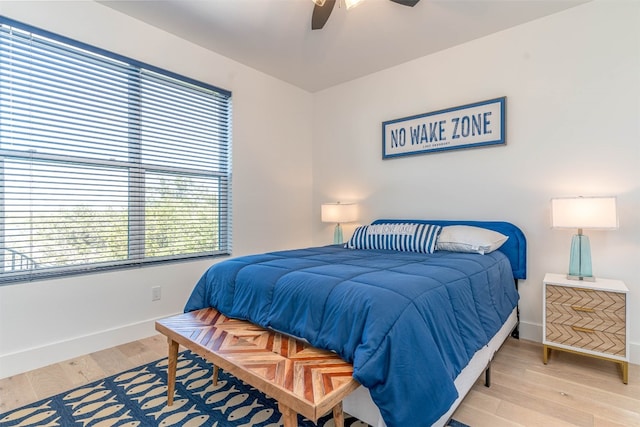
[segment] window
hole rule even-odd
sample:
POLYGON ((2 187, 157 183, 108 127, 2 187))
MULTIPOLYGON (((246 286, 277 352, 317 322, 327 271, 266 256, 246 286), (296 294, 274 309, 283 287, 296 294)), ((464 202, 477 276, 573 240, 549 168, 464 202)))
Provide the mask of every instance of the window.
POLYGON ((231 93, 154 67, 0 17, 0 283, 180 259, 226 254, 230 253, 230 149, 231 93))

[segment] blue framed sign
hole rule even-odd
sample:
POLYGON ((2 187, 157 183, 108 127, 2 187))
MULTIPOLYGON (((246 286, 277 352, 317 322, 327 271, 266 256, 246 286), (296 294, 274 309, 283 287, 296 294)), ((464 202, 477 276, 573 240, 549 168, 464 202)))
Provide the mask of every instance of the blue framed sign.
POLYGON ((403 156, 482 146, 506 144, 505 119, 506 97, 502 97, 475 103, 418 115, 382 122, 382 157, 385 159, 403 156))

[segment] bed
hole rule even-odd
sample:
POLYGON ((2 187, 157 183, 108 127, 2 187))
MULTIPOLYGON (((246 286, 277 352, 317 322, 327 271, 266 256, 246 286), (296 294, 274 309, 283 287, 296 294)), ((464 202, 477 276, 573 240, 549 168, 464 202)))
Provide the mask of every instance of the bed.
POLYGON ((347 397, 344 403, 346 411, 372 425, 389 427, 442 425, 487 366, 494 353, 517 325, 517 280, 526 278, 526 242, 521 229, 507 222, 447 221, 382 219, 357 229, 347 245, 334 245, 245 256, 224 261, 210 267, 197 283, 185 307, 185 312, 212 306, 227 316, 241 319, 307 340, 312 346, 334 351, 354 367, 354 376, 366 389, 347 397), (446 232, 460 226, 475 230, 490 230, 507 238, 496 250, 473 243, 470 253, 460 245, 446 246, 442 240, 446 232), (446 250, 436 250, 441 242, 446 250))

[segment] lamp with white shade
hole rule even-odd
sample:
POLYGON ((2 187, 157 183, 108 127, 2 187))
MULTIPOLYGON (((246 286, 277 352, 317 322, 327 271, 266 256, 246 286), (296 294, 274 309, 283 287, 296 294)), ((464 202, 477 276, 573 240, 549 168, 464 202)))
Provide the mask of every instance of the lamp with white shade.
POLYGON ((618 229, 618 222, 615 197, 566 197, 551 199, 552 223, 552 228, 570 228, 577 229, 578 233, 572 237, 568 279, 577 280, 594 281, 592 270, 590 243, 588 237, 583 234, 583 229, 618 229))
POLYGON ((322 222, 336 223, 336 226, 334 230, 334 244, 343 244, 343 236, 341 224, 343 223, 354 222, 357 218, 357 205, 352 203, 342 203, 338 202, 336 203, 326 203, 321 205, 321 218, 322 222))

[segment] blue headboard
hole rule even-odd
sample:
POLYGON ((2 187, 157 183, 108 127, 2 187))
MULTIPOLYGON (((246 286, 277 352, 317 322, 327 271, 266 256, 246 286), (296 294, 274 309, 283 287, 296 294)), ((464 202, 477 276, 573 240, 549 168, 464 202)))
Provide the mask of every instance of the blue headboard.
POLYGON ((514 278, 519 279, 526 279, 526 239, 523 232, 516 226, 508 222, 496 221, 471 221, 439 220, 421 220, 399 219, 378 219, 372 224, 383 223, 423 223, 443 226, 454 225, 466 225, 484 228, 496 231, 507 236, 507 241, 498 249, 509 258, 512 267, 514 278))

